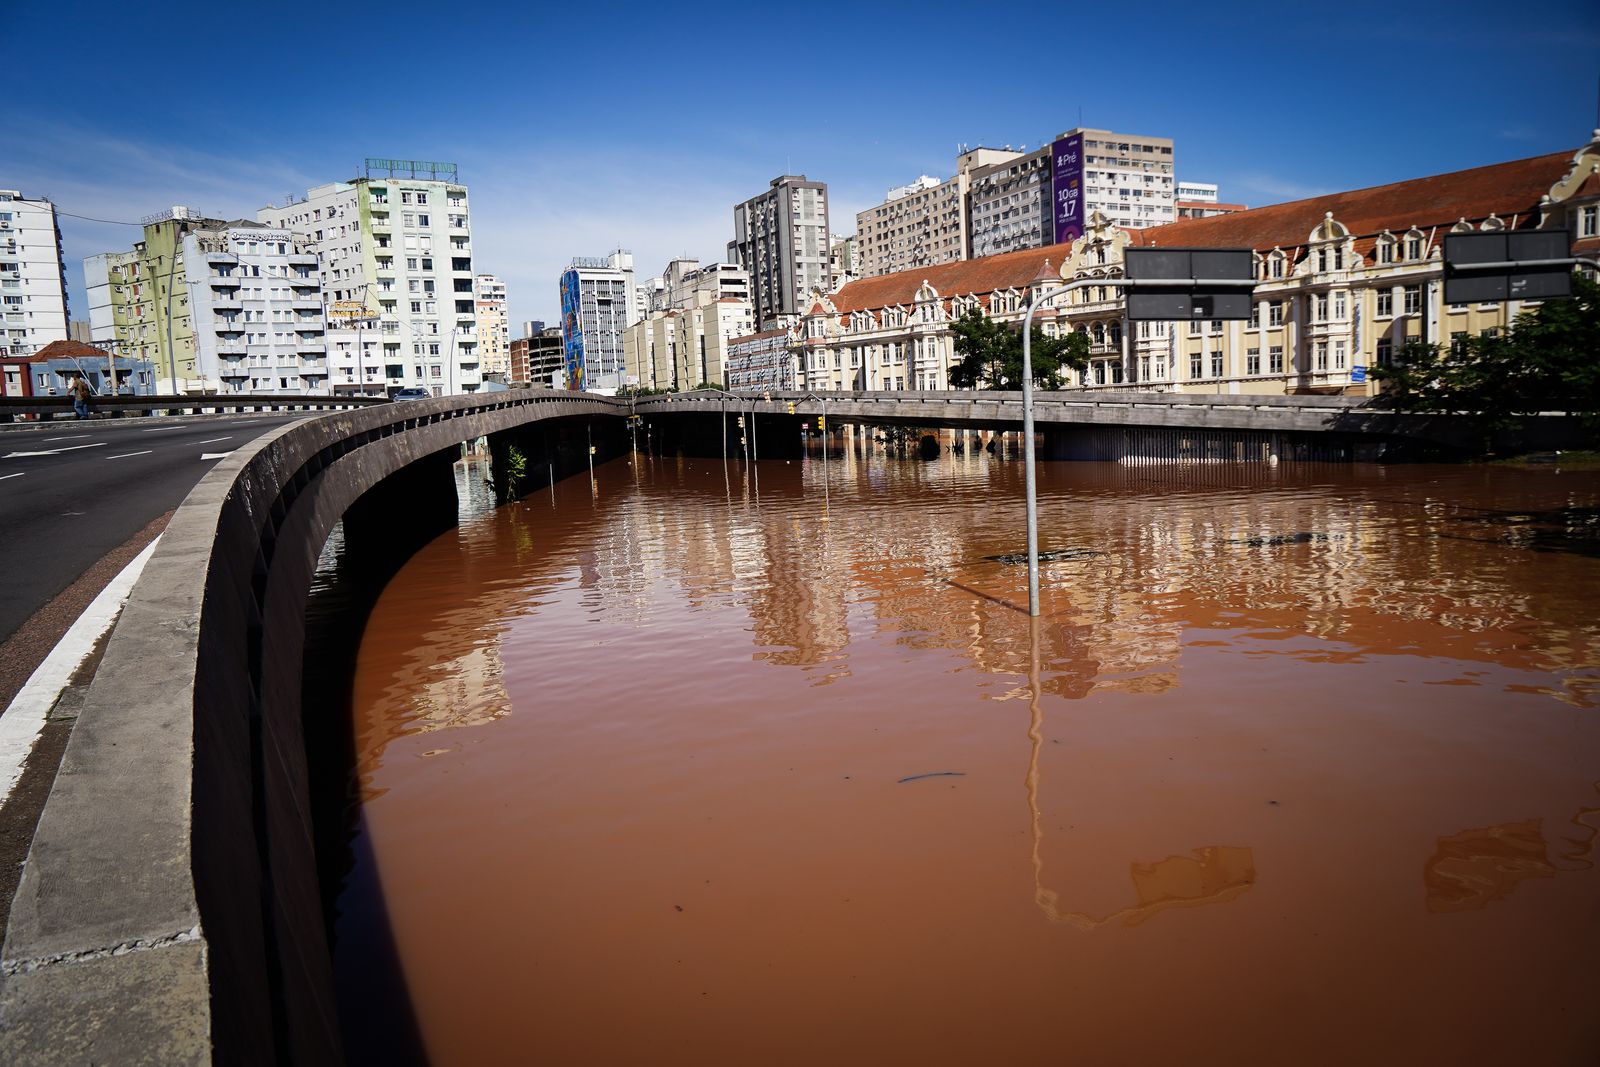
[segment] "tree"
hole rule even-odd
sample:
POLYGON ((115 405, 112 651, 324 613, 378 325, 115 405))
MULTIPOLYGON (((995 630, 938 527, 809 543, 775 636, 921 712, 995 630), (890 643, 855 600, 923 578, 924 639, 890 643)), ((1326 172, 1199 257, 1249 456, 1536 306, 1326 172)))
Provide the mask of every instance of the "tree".
MULTIPOLYGON (((951 324, 956 354, 961 358, 949 371, 950 384, 956 388, 1018 389, 1022 379, 1022 331, 990 318, 974 308, 951 324)), ((1088 342, 1084 335, 1072 331, 1061 337, 1049 337, 1036 324, 1031 330, 1031 357, 1034 385, 1043 389, 1061 389, 1064 383, 1063 373, 1087 366, 1088 342)))
POLYGON ((1572 300, 1549 300, 1537 308, 1522 312, 1502 335, 1465 337, 1447 346, 1411 341, 1395 353, 1393 367, 1373 369, 1373 376, 1385 382, 1385 393, 1402 411, 1479 414, 1498 424, 1512 423, 1522 416, 1541 411, 1566 411, 1600 419, 1600 286, 1575 275, 1572 300))

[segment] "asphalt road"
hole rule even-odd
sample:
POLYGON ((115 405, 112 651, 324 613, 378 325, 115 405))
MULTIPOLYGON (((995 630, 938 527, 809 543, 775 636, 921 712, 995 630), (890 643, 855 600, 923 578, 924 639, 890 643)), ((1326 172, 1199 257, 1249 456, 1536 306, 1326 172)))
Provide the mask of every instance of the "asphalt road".
POLYGON ((56 421, 33 429, 0 431, 0 630, 0 643, 11 637, 27 619, 103 557, 181 501, 220 457, 271 429, 309 417, 303 414, 122 421, 56 421))

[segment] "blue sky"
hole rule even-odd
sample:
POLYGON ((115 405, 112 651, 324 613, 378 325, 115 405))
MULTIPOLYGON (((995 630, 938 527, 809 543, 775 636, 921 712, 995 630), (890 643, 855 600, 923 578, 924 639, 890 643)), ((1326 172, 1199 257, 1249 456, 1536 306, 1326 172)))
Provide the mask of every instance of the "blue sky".
MULTIPOLYGON (((949 176, 958 144, 1032 146, 1078 124, 1175 138, 1178 177, 1219 183, 1223 199, 1259 205, 1578 147, 1595 127, 1600 59, 1600 2, 1552 0, 1526 12, 1492 3, 1194 4, 811 3, 806 5, 452 4, 224 5, 178 2, 157 6, 0 0, 12 67, 0 154, 0 186, 51 197, 65 213, 128 221, 182 203, 231 219, 322 182, 349 178, 365 156, 455 161, 470 188, 476 267, 507 279, 513 321, 557 318, 557 276, 570 257, 632 248, 642 277, 680 253, 718 260, 731 236, 732 207, 787 170, 830 183, 834 232, 853 232, 854 214, 921 173, 949 176)), ((63 218, 73 317, 86 317, 81 258, 133 243, 136 228, 63 218)))

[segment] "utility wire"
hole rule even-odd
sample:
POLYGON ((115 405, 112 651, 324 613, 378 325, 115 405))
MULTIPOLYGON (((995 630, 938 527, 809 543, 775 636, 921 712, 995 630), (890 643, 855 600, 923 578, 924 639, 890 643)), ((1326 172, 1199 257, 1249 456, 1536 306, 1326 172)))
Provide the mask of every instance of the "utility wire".
POLYGON ((55 214, 93 222, 116 225, 137 226, 143 226, 144 224, 140 222, 126 222, 118 220, 109 220, 97 218, 66 212, 56 207, 55 214))

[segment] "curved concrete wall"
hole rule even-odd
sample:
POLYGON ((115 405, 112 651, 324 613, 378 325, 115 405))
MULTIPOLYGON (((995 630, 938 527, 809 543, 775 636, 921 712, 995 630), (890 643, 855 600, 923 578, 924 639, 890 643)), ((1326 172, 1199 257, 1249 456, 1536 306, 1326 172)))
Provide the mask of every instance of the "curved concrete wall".
POLYGON ((16 897, 0 964, 0 1049, 6 1062, 336 1062, 341 1059, 312 846, 299 715, 304 603, 320 549, 346 508, 385 479, 427 469, 462 441, 546 420, 620 420, 626 405, 585 394, 520 392, 407 403, 326 416, 284 428, 213 467, 174 515, 109 640, 37 830, 16 897))

